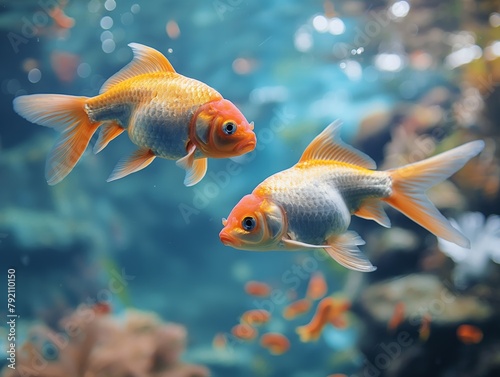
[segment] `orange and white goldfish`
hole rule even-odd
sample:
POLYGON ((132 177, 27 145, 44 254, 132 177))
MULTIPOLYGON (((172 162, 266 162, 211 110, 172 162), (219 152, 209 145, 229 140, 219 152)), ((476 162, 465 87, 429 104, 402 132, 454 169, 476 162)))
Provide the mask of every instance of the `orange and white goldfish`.
POLYGON ((261 309, 252 309, 254 310, 249 310, 243 313, 241 317, 241 323, 246 324, 253 326, 259 326, 269 322, 269 321, 271 317, 271 313, 265 310, 261 309))
POLYGON ((321 298, 326 295, 328 289, 326 281, 323 274, 320 272, 315 272, 311 277, 307 288, 306 297, 312 300, 317 300, 321 298))
POLYGON ((247 294, 258 297, 265 297, 269 296, 271 292, 271 288, 268 284, 256 281, 248 281, 245 285, 244 289, 247 294))
POLYGON ((101 126, 100 135, 94 147, 94 153, 98 153, 127 128, 130 140, 139 147, 132 155, 119 162, 107 182, 118 179, 147 167, 156 157, 177 160, 177 165, 187 170, 184 182, 188 187, 197 183, 205 176, 207 168, 207 158, 224 158, 238 156, 254 150, 256 143, 256 137, 253 131, 253 123, 249 123, 235 105, 221 96, 216 90, 201 82, 178 74, 164 55, 152 48, 135 43, 130 43, 135 58, 130 63, 104 83, 98 96, 84 97, 49 94, 40 94, 21 96, 14 99, 14 110, 29 121, 55 129, 62 134, 51 151, 46 164, 46 177, 49 185, 57 184, 71 171, 81 157, 94 133, 101 126))
POLYGON ((286 352, 290 347, 290 342, 287 337, 279 333, 266 333, 261 336, 260 343, 261 346, 269 350, 270 353, 274 355, 280 355, 286 352))
POLYGON ((336 303, 334 298, 330 297, 326 297, 320 301, 316 309, 316 311, 313 317, 309 323, 303 326, 299 326, 296 330, 302 342, 306 342, 315 341, 319 338, 325 326, 329 323, 331 319, 335 317, 335 311, 336 303))
POLYGON ((248 324, 236 324, 231 330, 232 334, 236 337, 242 340, 249 341, 250 341, 256 338, 258 334, 258 331, 253 327, 248 324))
POLYGON ((322 248, 335 260, 345 267, 359 271, 372 271, 376 269, 357 247, 365 243, 357 233, 348 230, 352 215, 373 220, 386 227, 390 227, 390 221, 381 204, 386 202, 437 236, 464 247, 470 247, 470 242, 461 232, 454 228, 429 200, 425 194, 426 190, 452 175, 473 157, 480 153, 484 147, 484 142, 480 140, 471 142, 431 158, 395 169, 375 172, 376 164, 371 158, 340 140, 340 122, 334 122, 311 142, 296 165, 267 178, 233 208, 227 220, 223 219, 224 227, 219 235, 223 244, 239 249, 258 251, 311 249, 322 248))
POLYGON ((310 310, 311 306, 311 301, 308 299, 302 299, 295 301, 285 307, 283 311, 283 317, 288 320, 292 320, 299 316, 300 316, 306 313, 310 310))
POLYGON ((466 324, 461 324, 457 329, 456 333, 459 340, 463 343, 468 345, 471 344, 476 344, 480 343, 483 338, 483 333, 481 329, 475 326, 466 324))

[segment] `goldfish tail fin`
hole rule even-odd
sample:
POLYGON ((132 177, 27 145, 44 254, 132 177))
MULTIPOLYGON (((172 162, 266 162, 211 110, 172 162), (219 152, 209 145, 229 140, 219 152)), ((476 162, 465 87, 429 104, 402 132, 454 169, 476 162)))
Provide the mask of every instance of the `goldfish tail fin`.
POLYGON ((390 205, 438 237, 454 243, 465 248, 470 248, 470 242, 461 232, 454 228, 427 197, 426 191, 433 186, 445 180, 459 170, 472 158, 480 153, 484 147, 484 141, 478 140, 463 145, 425 160, 388 171, 392 180, 392 195, 384 200, 390 205))
POLYGON ((49 185, 54 185, 60 182, 74 167, 85 150, 92 136, 101 123, 91 123, 85 110, 85 104, 88 97, 80 97, 64 95, 39 94, 16 97, 13 102, 14 109, 17 113, 29 121, 44 126, 53 128, 61 134, 49 154, 46 164, 46 178, 49 185))

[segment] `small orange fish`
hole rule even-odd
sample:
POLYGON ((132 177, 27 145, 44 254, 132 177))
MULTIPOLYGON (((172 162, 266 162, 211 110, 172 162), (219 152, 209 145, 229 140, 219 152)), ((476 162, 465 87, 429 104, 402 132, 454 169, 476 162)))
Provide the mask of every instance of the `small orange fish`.
POLYGON ((104 315, 109 314, 112 312, 112 308, 110 304, 107 302, 97 302, 97 303, 93 305, 93 309, 96 314, 100 315, 104 315))
POLYGON ((277 333, 266 333, 261 336, 260 342, 261 346, 269 350, 270 353, 274 355, 280 355, 286 352, 290 347, 290 341, 284 335, 277 333))
POLYGON ((302 299, 294 302, 285 307, 283 311, 283 317, 288 320, 292 320, 299 316, 304 314, 308 312, 311 308, 311 304, 310 300, 306 299, 302 299))
POLYGON ((94 148, 96 154, 127 128, 130 140, 139 147, 132 155, 118 163, 108 180, 112 181, 145 168, 157 157, 177 160, 177 165, 187 170, 184 182, 187 186, 194 185, 204 177, 207 169, 207 158, 223 158, 239 156, 255 149, 256 139, 253 128, 234 104, 222 97, 217 91, 203 83, 176 73, 167 58, 155 49, 135 43, 130 43, 135 58, 124 68, 106 81, 97 96, 89 98, 64 95, 43 94, 20 96, 14 99, 14 110, 29 121, 55 129, 62 134, 49 155, 46 166, 46 178, 50 185, 57 184, 71 171, 81 157, 94 133, 101 127, 101 132, 94 148))
POLYGON ((244 288, 247 294, 254 296, 261 297, 265 297, 269 296, 271 292, 271 288, 268 284, 260 282, 254 281, 250 281, 245 284, 245 288, 244 288))
POLYGON ((464 324, 457 327, 457 336, 459 340, 463 343, 468 345, 472 344, 476 344, 480 343, 483 338, 483 333, 481 329, 475 326, 471 325, 464 324))
POLYGON ((75 24, 75 20, 72 18, 66 15, 64 11, 61 6, 57 6, 49 12, 50 17, 54 20, 54 22, 59 28, 64 29, 71 29, 75 24))
POLYGON ((393 331, 397 329, 405 319, 405 305, 403 302, 399 302, 395 305, 394 309, 393 314, 388 323, 387 328, 389 331, 393 331))
POLYGON ((390 227, 390 221, 381 204, 386 202, 437 236, 464 247, 470 247, 470 241, 447 220, 428 199, 425 193, 429 188, 449 177, 462 167, 473 157, 480 153, 484 147, 484 141, 474 141, 423 161, 387 171, 375 171, 376 164, 371 158, 340 140, 340 122, 334 122, 311 142, 296 165, 291 168, 272 175, 256 187, 251 194, 242 198, 223 222, 224 227, 219 235, 222 243, 237 249, 260 251, 280 250, 323 249, 340 264, 349 269, 368 272, 376 269, 357 246, 365 243, 357 233, 348 230, 352 215, 373 220, 386 227, 390 227))
POLYGON ((308 285, 306 296, 307 297, 312 300, 318 300, 326 295, 328 289, 326 281, 322 273, 321 272, 317 272, 312 275, 308 285))
POLYGON ((261 325, 266 323, 270 320, 271 316, 270 312, 269 312, 265 310, 256 309, 254 310, 249 310, 242 314, 241 319, 241 323, 247 324, 252 326, 261 325))
POLYGON ((430 326, 431 322, 431 318, 430 314, 427 313, 422 316, 421 324, 419 330, 419 338, 422 342, 426 342, 428 339, 430 335, 430 330, 431 330, 430 326))
POLYGON ((326 297, 320 301, 316 309, 316 311, 313 317, 309 323, 303 326, 298 327, 296 330, 302 342, 306 342, 315 341, 319 338, 324 327, 328 324, 334 313, 335 304, 335 300, 331 297, 326 297))
POLYGON ((225 349, 227 345, 227 338, 225 334, 221 333, 217 333, 214 337, 212 344, 213 348, 218 349, 225 349))
POLYGON ((347 377, 347 375, 342 373, 337 373, 333 374, 326 377, 347 377))
POLYGON ((247 324, 238 324, 233 327, 231 331, 234 336, 242 340, 250 341, 256 338, 258 334, 258 331, 253 327, 247 324))

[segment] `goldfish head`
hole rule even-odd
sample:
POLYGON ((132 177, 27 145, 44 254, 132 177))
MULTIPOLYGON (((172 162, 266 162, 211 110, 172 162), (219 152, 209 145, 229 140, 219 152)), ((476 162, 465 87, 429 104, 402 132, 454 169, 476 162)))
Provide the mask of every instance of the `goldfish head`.
POLYGON ((279 243, 286 231, 286 215, 282 208, 270 199, 261 197, 255 194, 245 195, 241 200, 233 209, 229 215, 228 219, 223 219, 223 223, 224 227, 219 235, 221 241, 224 245, 233 247, 237 249, 259 251, 277 249, 279 243))
POLYGON ((200 106, 194 117, 194 127, 192 126, 190 130, 190 137, 205 157, 220 158, 227 158, 242 155, 251 151, 256 147, 256 137, 253 131, 253 122, 250 124, 236 106, 229 101, 221 98, 220 100, 212 101, 200 106))

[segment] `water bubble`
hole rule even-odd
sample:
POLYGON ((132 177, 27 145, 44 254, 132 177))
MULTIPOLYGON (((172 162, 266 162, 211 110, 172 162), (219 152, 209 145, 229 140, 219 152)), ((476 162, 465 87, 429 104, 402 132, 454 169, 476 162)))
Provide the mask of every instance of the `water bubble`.
POLYGON ((116 46, 114 40, 112 39, 106 39, 106 40, 102 42, 102 50, 106 53, 110 53, 114 51, 116 46))
POLYGON ((103 32, 102 32, 100 37, 101 41, 102 42, 103 42, 108 39, 113 39, 113 33, 111 31, 107 30, 103 32))
POLYGON ((34 68, 30 70, 28 74, 28 80, 32 83, 36 83, 40 81, 41 77, 41 72, 38 68, 34 68))
POLYGON ((124 26, 128 26, 132 24, 134 21, 134 17, 131 12, 126 12, 121 15, 121 22, 124 26))
POLYGON ((406 1, 399 1, 397 2, 396 2, 391 6, 389 10, 390 14, 391 15, 395 18, 401 18, 405 17, 408 13, 410 9, 410 4, 406 1))
POLYGON ((333 18, 329 20, 328 25, 328 31, 333 35, 339 35, 344 33, 345 29, 345 25, 343 21, 339 18, 333 18))
POLYGON ((111 17, 107 16, 106 16, 102 18, 100 22, 100 25, 102 29, 110 29, 113 25, 113 20, 111 17))
POLYGON ((168 48, 167 52, 169 53, 173 53, 173 49, 172 48, 168 48))
POLYGON ((313 18, 313 26, 318 32, 323 33, 327 32, 328 30, 328 21, 325 16, 321 15, 318 15, 313 18))
POLYGON ((82 78, 86 78, 90 76, 91 72, 91 68, 89 64, 87 63, 81 63, 77 68, 77 72, 78 76, 82 78))
POLYGON ((300 29, 296 32, 294 40, 295 47, 298 51, 302 52, 306 52, 310 50, 311 49, 313 44, 313 40, 311 34, 307 31, 303 29, 300 29))
POLYGON ((88 4, 87 8, 90 13, 96 13, 100 10, 101 6, 100 1, 98 0, 91 0, 88 4))
POLYGON ((140 12, 140 5, 136 3, 131 6, 131 12, 134 14, 136 14, 140 12))
POLYGON ((109 11, 111 11, 115 9, 116 8, 116 4, 115 0, 106 0, 104 4, 105 9, 109 11))

